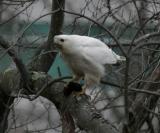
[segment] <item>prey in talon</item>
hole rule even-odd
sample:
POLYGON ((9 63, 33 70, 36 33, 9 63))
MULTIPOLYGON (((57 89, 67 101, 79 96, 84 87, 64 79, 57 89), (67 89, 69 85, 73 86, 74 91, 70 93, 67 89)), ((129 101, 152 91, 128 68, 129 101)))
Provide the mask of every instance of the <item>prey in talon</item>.
POLYGON ((80 95, 83 90, 82 89, 82 85, 78 83, 70 81, 66 86, 66 88, 65 86, 63 92, 66 97, 73 93, 73 94, 78 95, 80 95))

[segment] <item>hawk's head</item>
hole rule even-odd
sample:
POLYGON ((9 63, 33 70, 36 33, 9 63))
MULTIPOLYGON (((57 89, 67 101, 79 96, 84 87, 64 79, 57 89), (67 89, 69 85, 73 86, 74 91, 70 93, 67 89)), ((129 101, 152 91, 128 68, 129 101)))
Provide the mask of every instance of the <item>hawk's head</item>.
POLYGON ((72 51, 76 49, 76 45, 74 44, 76 44, 74 36, 68 35, 56 35, 54 38, 54 43, 58 49, 62 52, 67 52, 65 53, 74 52, 72 51))

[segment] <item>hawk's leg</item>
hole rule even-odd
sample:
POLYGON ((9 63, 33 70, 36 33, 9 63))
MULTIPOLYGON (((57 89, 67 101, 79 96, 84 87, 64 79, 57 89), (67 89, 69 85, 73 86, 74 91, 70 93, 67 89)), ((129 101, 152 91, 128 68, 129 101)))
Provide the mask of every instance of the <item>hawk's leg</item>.
POLYGON ((86 74, 84 78, 85 83, 84 84, 82 87, 82 90, 78 92, 76 92, 76 95, 81 95, 85 94, 87 88, 88 89, 93 87, 100 82, 100 77, 97 73, 97 76, 95 77, 91 75, 86 74))

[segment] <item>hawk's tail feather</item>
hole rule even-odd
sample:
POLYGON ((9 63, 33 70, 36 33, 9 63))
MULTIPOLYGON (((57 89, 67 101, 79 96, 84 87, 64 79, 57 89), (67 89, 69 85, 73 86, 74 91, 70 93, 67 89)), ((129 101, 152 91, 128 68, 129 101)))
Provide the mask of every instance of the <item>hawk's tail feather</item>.
POLYGON ((122 62, 126 61, 126 58, 123 56, 118 56, 117 61, 114 65, 113 63, 113 66, 120 66, 122 62))
POLYGON ((121 62, 126 61, 126 57, 122 56, 119 56, 118 62, 121 62))

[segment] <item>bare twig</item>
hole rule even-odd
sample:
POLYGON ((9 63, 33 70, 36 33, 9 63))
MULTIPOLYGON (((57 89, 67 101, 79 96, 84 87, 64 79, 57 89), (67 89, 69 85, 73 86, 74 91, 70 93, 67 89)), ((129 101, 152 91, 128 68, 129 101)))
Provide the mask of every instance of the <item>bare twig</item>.
POLYGON ((0 22, 0 26, 4 26, 2 25, 6 24, 12 20, 23 12, 32 5, 34 1, 31 2, 31 3, 27 5, 24 9, 20 11, 16 14, 7 20, 1 23, 0 22))

